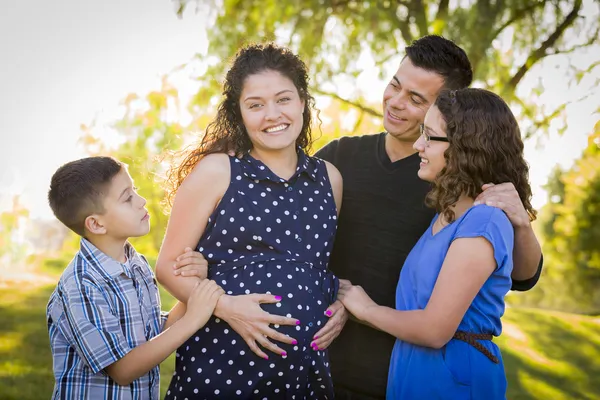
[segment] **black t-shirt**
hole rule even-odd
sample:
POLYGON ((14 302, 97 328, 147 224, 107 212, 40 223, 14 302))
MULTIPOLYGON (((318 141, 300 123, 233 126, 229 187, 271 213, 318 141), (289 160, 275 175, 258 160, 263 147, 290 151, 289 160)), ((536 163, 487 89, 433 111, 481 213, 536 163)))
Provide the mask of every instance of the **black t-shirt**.
MULTIPOLYGON (((420 237, 425 232, 434 216, 435 211, 425 206, 424 199, 432 186, 418 177, 420 158, 415 154, 392 163, 385 150, 385 132, 380 134, 340 138, 330 143, 317 152, 316 156, 328 161, 338 168, 343 178, 343 198, 336 237, 329 267, 338 277, 348 279, 354 284, 361 285, 375 302, 395 309, 395 295, 401 269, 407 256, 420 237)), ((389 363, 395 339, 391 335, 349 320, 341 334, 329 348, 330 364, 337 398, 358 399, 385 398, 389 363)), ((534 286, 541 270, 541 263, 537 275, 532 280, 513 283, 513 289, 526 290, 534 286)))
MULTIPOLYGON (((329 267, 340 278, 348 279, 355 284, 360 284, 373 300, 381 305, 395 308, 395 295, 400 271, 408 254, 429 225, 436 212, 424 205, 424 199, 430 188, 430 184, 420 179, 417 174, 420 158, 415 154, 392 163, 385 150, 385 133, 380 134, 341 138, 330 143, 317 152, 316 156, 333 163, 339 170, 344 180, 342 206, 338 222, 338 228, 329 267)), ((388 334, 349 320, 343 331, 329 348, 331 370, 336 390, 348 390, 354 393, 383 398, 385 393, 389 363, 395 338, 388 334)))

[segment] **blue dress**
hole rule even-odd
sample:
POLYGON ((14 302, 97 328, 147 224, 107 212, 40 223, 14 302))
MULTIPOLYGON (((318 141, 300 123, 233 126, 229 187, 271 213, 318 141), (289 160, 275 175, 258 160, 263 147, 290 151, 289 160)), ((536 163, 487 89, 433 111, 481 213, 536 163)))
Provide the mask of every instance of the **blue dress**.
MULTIPOLYGON (((424 309, 427 305, 448 250, 453 240, 460 238, 483 237, 492 244, 497 267, 476 296, 459 325, 458 330, 478 334, 491 334, 497 337, 501 332, 501 318, 505 308, 504 297, 511 287, 512 259, 514 232, 509 220, 501 210, 483 204, 471 208, 455 221, 433 235, 432 228, 437 216, 410 253, 402 269, 396 293, 396 310, 411 310, 424 309)), ((500 351, 491 340, 478 341, 500 360, 497 365, 472 345, 452 338, 448 344, 441 349, 428 348, 399 340, 395 343, 389 368, 387 394, 387 399, 417 399, 488 400, 505 399, 506 379, 500 351)))
POLYGON ((266 350, 269 360, 262 359, 253 353, 242 338, 225 322, 213 316, 206 325, 178 349, 176 356, 176 368, 166 398, 171 399, 251 399, 332 399, 333 395, 327 352, 313 350, 310 346, 313 337, 328 320, 324 313, 337 296, 338 280, 327 268, 337 224, 336 206, 324 161, 307 156, 299 149, 297 171, 288 181, 278 177, 261 162, 247 154, 241 160, 230 156, 231 178, 229 187, 211 216, 197 248, 209 262, 209 278, 215 280, 230 295, 265 293, 282 296, 283 300, 276 304, 263 304, 262 308, 271 313, 296 318, 302 323, 298 326, 273 326, 279 331, 296 339, 297 345, 276 343, 287 352, 286 358, 266 350))

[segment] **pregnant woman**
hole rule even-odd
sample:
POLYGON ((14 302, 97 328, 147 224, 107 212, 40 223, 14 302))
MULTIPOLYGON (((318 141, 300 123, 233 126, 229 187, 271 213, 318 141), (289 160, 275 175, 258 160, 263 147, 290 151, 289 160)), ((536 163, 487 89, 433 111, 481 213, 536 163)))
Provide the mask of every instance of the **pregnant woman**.
POLYGON ((171 272, 175 259, 185 247, 196 247, 208 261, 208 277, 216 281, 227 293, 220 299, 213 317, 205 327, 178 349, 175 370, 166 398, 258 398, 321 399, 332 398, 332 387, 326 351, 315 346, 312 336, 325 325, 327 307, 335 301, 338 281, 326 268, 335 234, 342 192, 342 181, 339 173, 330 163, 305 155, 311 141, 311 113, 314 101, 307 88, 308 78, 305 64, 287 49, 269 44, 249 46, 239 51, 225 79, 223 100, 218 109, 216 118, 209 126, 198 147, 190 152, 172 175, 176 191, 170 220, 157 263, 157 275, 162 284, 178 299, 185 300, 196 279, 182 279, 171 272), (281 347, 274 345, 268 338, 280 341, 281 347))

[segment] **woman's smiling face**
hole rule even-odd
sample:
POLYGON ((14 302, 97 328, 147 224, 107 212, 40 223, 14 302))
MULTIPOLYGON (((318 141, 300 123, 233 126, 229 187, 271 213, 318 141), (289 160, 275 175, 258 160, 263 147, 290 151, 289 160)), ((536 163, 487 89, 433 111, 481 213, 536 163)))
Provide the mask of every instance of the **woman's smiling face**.
POLYGON ((268 70, 248 76, 244 83, 240 99, 241 115, 247 132, 254 148, 268 151, 284 149, 290 147, 295 148, 296 141, 302 130, 303 124, 303 112, 305 104, 300 97, 297 89, 292 81, 277 71, 268 70))

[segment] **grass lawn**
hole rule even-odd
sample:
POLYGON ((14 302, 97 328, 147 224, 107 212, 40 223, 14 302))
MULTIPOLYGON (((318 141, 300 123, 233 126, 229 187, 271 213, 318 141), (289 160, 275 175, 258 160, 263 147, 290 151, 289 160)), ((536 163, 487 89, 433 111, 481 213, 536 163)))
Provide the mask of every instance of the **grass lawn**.
MULTIPOLYGON (((600 399, 600 319, 576 315, 530 309, 509 308, 504 318, 504 334, 496 341, 502 348, 509 384, 507 398, 511 400, 534 399, 600 399)), ((52 363, 45 320, 45 307, 53 286, 51 281, 3 281, 0 275, 0 399, 31 400, 50 397, 53 385, 52 363)), ((162 378, 161 391, 163 396, 173 371, 173 355, 162 366, 161 374, 162 378)), ((172 299, 165 294, 163 308, 167 308, 172 305, 172 299)))

